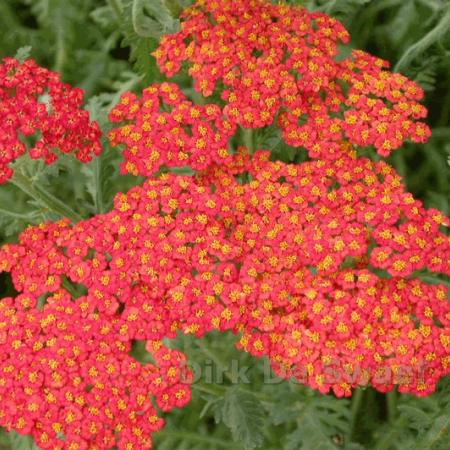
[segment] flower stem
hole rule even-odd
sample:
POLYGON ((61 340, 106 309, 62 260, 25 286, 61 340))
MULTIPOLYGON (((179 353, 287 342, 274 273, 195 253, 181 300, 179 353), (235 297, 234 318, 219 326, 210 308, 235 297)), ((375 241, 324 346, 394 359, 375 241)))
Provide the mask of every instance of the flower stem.
POLYGON ((48 210, 61 217, 70 219, 73 223, 82 220, 81 216, 64 203, 58 199, 40 185, 35 184, 26 176, 16 171, 10 182, 11 182, 25 193, 31 197, 48 210))
POLYGON ((354 391, 352 399, 351 408, 350 434, 352 438, 354 435, 356 426, 361 407, 364 397, 365 390, 360 388, 354 391))
POLYGON ((388 422, 392 424, 396 420, 397 414, 397 392, 395 389, 386 394, 386 400, 387 414, 388 422))
POLYGON ((243 142, 244 144, 247 148, 250 154, 253 154, 255 150, 255 137, 254 130, 252 129, 242 128, 243 138, 243 142))

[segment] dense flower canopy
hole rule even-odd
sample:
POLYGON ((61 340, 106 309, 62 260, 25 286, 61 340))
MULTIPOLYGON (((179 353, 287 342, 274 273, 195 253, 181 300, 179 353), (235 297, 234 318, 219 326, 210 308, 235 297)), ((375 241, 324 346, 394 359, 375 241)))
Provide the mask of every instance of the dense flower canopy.
POLYGON ((155 362, 144 366, 130 356, 130 341, 122 338, 117 328, 117 320, 96 313, 86 314, 82 300, 74 301, 65 289, 57 289, 47 298, 45 306, 39 312, 36 308, 36 298, 29 294, 24 294, 12 299, 3 299, 0 305, 0 335, 1 357, 0 394, 2 398, 0 413, 2 425, 24 434, 31 434, 41 449, 61 449, 66 448, 89 449, 110 448, 116 445, 119 449, 151 447, 151 433, 160 429, 163 425, 150 399, 154 397, 158 406, 165 411, 185 404, 189 398, 181 368, 185 367, 183 354, 166 348, 159 341, 149 342, 148 347, 155 362), (116 433, 120 433, 120 439, 117 443, 116 433))
POLYGON ((189 101, 176 84, 164 82, 160 85, 152 85, 144 90, 140 100, 132 93, 123 94, 120 102, 110 113, 111 122, 126 122, 123 126, 112 130, 109 134, 112 145, 125 144, 123 172, 150 177, 162 166, 178 167, 187 165, 196 170, 205 169, 215 162, 225 164, 231 162, 231 156, 228 150, 228 141, 235 134, 236 126, 224 118, 221 108, 217 104, 196 105, 189 101))
MULTIPOLYGON (((430 132, 418 119, 425 117, 421 88, 401 75, 386 71, 387 63, 358 50, 342 57, 338 44, 349 40, 341 23, 325 15, 258 0, 198 2, 184 13, 181 32, 163 38, 155 56, 163 71, 170 77, 186 62, 197 89, 207 96, 221 90, 221 101, 196 105, 176 84, 166 82, 149 86, 141 94, 125 93, 109 115, 114 127, 108 135, 112 145, 123 147, 122 172, 146 177, 143 184, 115 197, 113 210, 73 224, 68 220, 28 227, 19 237, 19 242, 0 248, 0 272, 10 272, 17 295, 0 300, 0 425, 34 437, 42 449, 151 449, 151 434, 164 426, 160 413, 188 404, 191 378, 184 354, 165 345, 179 334, 203 335, 213 330, 230 331, 239 336, 237 347, 257 357, 267 356, 279 377, 293 378, 321 392, 350 397, 353 387, 369 385, 384 393, 398 385, 401 392, 425 395, 433 392, 439 379, 450 372, 450 306, 444 284, 425 284, 420 275, 425 271, 450 275, 450 240, 443 230, 449 221, 436 209, 427 209, 404 189, 401 178, 389 164, 357 156, 359 146, 373 146, 384 157, 408 138, 420 143, 430 132), (279 127, 287 144, 308 149, 309 160, 297 165, 271 161, 271 152, 234 145, 238 128, 279 127), (148 360, 141 363, 132 357, 133 346, 145 341, 148 360), (195 176, 178 176, 165 171, 189 165, 195 176)), ((7 59, 0 74, 0 110, 10 122, 3 133, 4 167, 26 150, 20 137, 42 133, 29 155, 54 161, 53 147, 84 160, 99 152, 97 127, 80 108, 81 92, 62 84, 56 75, 29 62, 22 65, 7 59), (44 93, 52 98, 50 111, 41 100, 44 93)))
POLYGON ((101 154, 100 133, 97 122, 89 122, 89 113, 81 108, 83 93, 81 89, 72 87, 61 82, 58 74, 41 67, 32 60, 27 60, 22 64, 14 58, 5 58, 0 67, 0 119, 2 126, 0 133, 0 184, 7 182, 13 174, 13 170, 9 165, 26 152, 34 159, 44 159, 47 164, 53 163, 58 157, 55 148, 64 153, 74 153, 81 162, 89 162, 93 156, 101 154), (31 138, 35 141, 27 145, 26 138, 31 138))
POLYGON ((220 85, 224 87, 220 95, 226 103, 224 111, 230 118, 247 128, 257 128, 269 125, 276 120, 287 143, 293 146, 306 148, 312 157, 335 158, 343 139, 362 147, 374 145, 380 155, 387 156, 406 139, 424 143, 431 132, 426 125, 415 120, 425 117, 426 109, 417 102, 423 97, 423 91, 418 85, 400 74, 387 71, 388 62, 359 50, 352 51, 348 57, 340 54, 339 43, 348 43, 349 35, 340 22, 322 13, 311 13, 304 8, 280 4, 275 5, 265 0, 214 0, 201 0, 184 12, 181 32, 164 36, 159 47, 154 54, 163 72, 169 76, 179 71, 183 62, 187 62, 196 90, 209 97, 220 85))
POLYGON ((268 161, 269 152, 257 152, 252 159, 242 150, 228 166, 216 166, 194 178, 164 175, 116 197, 114 210, 72 226, 67 222, 31 227, 21 235, 19 244, 4 246, 0 254, 0 269, 11 272, 19 296, 2 300, 2 366, 18 380, 25 378, 24 367, 33 362, 40 380, 37 386, 0 379, 6 399, 0 410, 3 422, 19 430, 31 431, 41 443, 54 442, 59 433, 68 438, 114 443, 111 430, 140 430, 137 436, 124 431, 118 442, 120 449, 127 442, 157 429, 147 416, 156 417, 147 397, 152 393, 163 410, 186 404, 190 395, 187 385, 179 385, 184 357, 178 352, 163 353, 171 364, 142 366, 128 356, 132 341, 160 342, 163 337, 175 337, 178 330, 200 336, 211 330, 241 332, 239 347, 256 356, 268 355, 279 376, 292 377, 325 393, 331 389, 338 395, 350 395, 353 387, 368 383, 384 392, 398 384, 401 391, 423 395, 433 391, 438 380, 449 371, 450 309, 444 286, 431 286, 408 276, 423 267, 450 274, 448 238, 438 230, 445 218, 436 210, 426 210, 403 189, 398 175, 386 164, 348 156, 331 163, 316 160, 297 166, 268 161), (117 394, 126 386, 131 395, 123 407, 128 421, 120 422, 117 394), (64 419, 68 413, 91 420, 95 431, 86 436, 79 421, 64 419), (245 171, 252 181, 242 186, 235 178, 245 171), (39 412, 53 405, 56 411, 41 420, 39 412), (33 416, 24 413, 32 401, 39 405, 33 416), (79 375, 73 387, 65 382, 70 373, 79 375), (84 292, 70 296, 67 286, 84 292), (15 352, 20 350, 21 360, 15 363, 15 352), (376 269, 384 269, 386 276, 377 275, 376 269), (92 418, 91 410, 104 412, 92 418), (83 335, 83 349, 76 344, 83 335), (41 310, 35 310, 45 297, 41 310))

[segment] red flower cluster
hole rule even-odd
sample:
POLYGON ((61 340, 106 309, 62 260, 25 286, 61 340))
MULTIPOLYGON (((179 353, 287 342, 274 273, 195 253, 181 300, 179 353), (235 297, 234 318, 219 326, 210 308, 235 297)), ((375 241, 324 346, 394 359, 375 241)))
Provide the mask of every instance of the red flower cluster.
MULTIPOLYGON (((142 389, 138 381, 127 381, 127 372, 113 372, 115 381, 105 381, 109 368, 131 363, 128 355, 131 340, 159 341, 164 337, 175 337, 177 330, 199 336, 213 329, 242 333, 240 347, 256 356, 268 355, 278 375, 291 376, 325 393, 331 389, 338 395, 350 395, 353 387, 369 383, 383 392, 398 384, 401 391, 424 395, 433 391, 438 380, 449 371, 450 311, 444 286, 430 286, 410 276, 413 271, 423 267, 449 274, 450 247, 448 238, 438 230, 444 219, 436 210, 425 210, 404 191, 398 176, 386 163, 374 163, 369 160, 344 157, 332 163, 316 161, 294 166, 268 161, 269 153, 260 151, 251 159, 241 152, 230 165, 213 167, 196 178, 163 175, 116 197, 114 210, 70 227, 66 222, 29 228, 20 236, 20 244, 5 246, 0 253, 0 268, 11 272, 18 295, 14 300, 4 300, 8 312, 0 325, 6 332, 1 346, 6 366, 10 368, 14 347, 29 361, 40 361, 41 354, 64 355, 58 373, 66 381, 66 345, 73 346, 72 333, 88 328, 89 332, 82 341, 91 346, 74 360, 73 373, 80 377, 87 396, 98 377, 114 388, 118 382, 126 384, 131 399, 142 390, 155 396, 162 410, 184 405, 190 397, 186 387, 179 385, 182 356, 178 352, 170 367, 156 386, 152 387, 154 372, 165 369, 155 357, 155 366, 136 366, 133 375, 142 374, 142 389), (36 331, 13 327, 8 315, 33 321, 36 331), (63 283, 82 288, 87 292, 70 299, 63 283), (378 260, 380 248, 393 254, 389 264, 378 260), (234 177, 244 171, 252 180, 243 186, 234 177), (41 348, 35 339, 56 342, 41 348), (123 353, 115 351, 113 361, 110 350, 124 345, 123 353), (377 266, 387 271, 385 278, 376 274, 377 266), (42 311, 35 311, 38 301, 45 302, 42 311)), ((60 431, 70 442, 103 442, 103 429, 117 429, 117 424, 103 418, 116 397, 97 391, 98 424, 93 435, 85 435, 77 425, 63 424, 60 431)), ((67 385, 54 385, 46 365, 34 365, 42 383, 31 393, 39 404, 44 402, 49 391, 55 395, 57 408, 62 414, 72 407, 72 401, 54 393, 67 385)), ((55 418, 47 422, 30 416, 26 431, 56 439, 53 429, 55 418)), ((23 398, 23 384, 8 376, 3 380, 12 399, 23 398)), ((127 421, 123 426, 125 443, 136 426, 147 437, 153 429, 127 421)), ((19 408, 18 416, 3 410, 3 422, 16 429, 23 410, 19 408)), ((145 409, 129 400, 132 412, 145 409)), ((113 420, 123 420, 117 410, 113 420)))
POLYGON ((338 21, 322 13, 310 13, 305 8, 274 4, 265 0, 220 0, 210 1, 200 0, 183 14, 182 30, 176 34, 164 36, 159 47, 154 53, 161 70, 169 76, 179 71, 183 62, 187 62, 196 89, 207 97, 223 84, 222 98, 228 103, 223 110, 229 118, 248 128, 259 128, 276 122, 281 129, 286 142, 293 146, 306 148, 312 157, 335 158, 343 139, 362 147, 374 145, 380 155, 387 156, 407 139, 423 143, 430 134, 429 127, 415 120, 425 117, 426 109, 416 102, 424 96, 421 88, 400 74, 393 74, 383 69, 389 64, 362 51, 353 51, 349 57, 339 55, 338 42, 348 42, 348 33, 338 21))
MULTIPOLYGON (((166 411, 185 405, 191 399, 186 384, 191 376, 186 367, 185 356, 178 351, 164 347, 159 339, 148 340, 146 347, 152 362, 143 365, 130 356, 132 337, 137 335, 138 327, 133 325, 138 317, 131 305, 122 316, 113 313, 113 307, 105 313, 106 293, 93 288, 88 295, 74 298, 61 285, 62 277, 71 260, 52 241, 69 230, 66 222, 28 229, 21 237, 22 247, 5 247, 2 251, 2 264, 18 263, 20 268, 12 272, 17 276, 16 285, 23 292, 15 298, 4 298, 0 303, 0 424, 23 434, 31 434, 41 449, 107 449, 115 446, 119 449, 134 449, 151 448, 151 434, 160 429, 164 423, 152 403, 152 397, 160 409, 166 411), (34 276, 31 281, 21 285, 19 280, 25 275, 20 270, 34 266, 34 276)), ((82 278, 82 264, 74 267, 77 279, 82 278)), ((107 275, 104 262, 101 283, 105 283, 107 275)), ((101 263, 94 257, 92 261, 93 266, 101 263)))
POLYGON ((28 60, 22 64, 12 58, 5 58, 0 66, 0 120, 2 124, 0 135, 0 184, 7 182, 14 173, 9 164, 27 151, 27 138, 30 142, 29 156, 34 159, 43 158, 48 165, 57 159, 56 148, 64 153, 74 153, 81 162, 89 162, 93 155, 98 155, 101 151, 100 137, 101 133, 96 122, 89 122, 89 113, 81 108, 83 94, 81 89, 72 87, 61 82, 58 74, 38 66, 34 61, 28 60))
POLYGON ((115 122, 126 122, 126 124, 110 132, 109 137, 112 145, 125 144, 124 161, 121 172, 135 175, 152 176, 162 166, 176 167, 188 166, 196 170, 202 170, 214 163, 225 164, 231 162, 231 156, 228 151, 228 140, 234 135, 236 126, 224 119, 220 107, 214 104, 204 105, 195 105, 189 101, 176 84, 164 83, 158 85, 152 85, 144 90, 140 100, 133 93, 124 93, 120 102, 110 113, 110 121, 115 122))
MULTIPOLYGON (((151 433, 163 427, 152 400, 164 412, 188 403, 190 375, 183 354, 162 345, 163 338, 173 338, 180 332, 201 336, 212 329, 240 334, 239 347, 255 356, 267 356, 280 377, 294 377, 312 388, 348 397, 354 387, 370 384, 383 393, 398 385, 400 391, 420 395, 431 394, 440 378, 450 373, 450 309, 444 285, 428 285, 419 278, 421 269, 450 275, 450 240, 441 230, 449 222, 438 210, 426 209, 405 190, 400 177, 388 164, 357 157, 355 146, 375 145, 380 155, 387 155, 406 139, 425 140, 430 130, 417 121, 427 112, 417 103, 423 92, 405 77, 385 71, 385 62, 357 50, 348 58, 338 58, 338 42, 349 38, 341 24, 328 16, 259 0, 199 1, 185 13, 181 32, 164 38, 155 55, 166 74, 174 74, 186 60, 197 89, 207 96, 223 84, 225 106, 192 104, 175 84, 164 83, 146 88, 140 97, 126 92, 109 117, 120 125, 108 134, 113 145, 125 145, 122 172, 148 177, 144 184, 116 197, 112 211, 72 225, 67 220, 28 228, 19 236, 19 243, 0 248, 0 272, 10 272, 17 296, 0 300, 0 425, 33 435, 41 449, 151 449, 151 433), (238 124, 252 128, 278 124, 288 144, 308 149, 310 156, 320 158, 297 166, 271 161, 269 152, 227 151, 238 124), (199 172, 192 178, 157 173, 160 168, 188 166, 199 172), (131 357, 132 346, 145 340, 149 363, 140 363, 131 357)), ((31 156, 53 161, 52 147, 75 152, 82 161, 99 152, 97 126, 88 122, 87 113, 80 111, 81 93, 61 84, 56 75, 29 62, 22 65, 7 59, 0 72, 0 113, 8 123, 0 138, 0 156, 4 166, 26 150, 20 138, 42 130, 31 156), (45 93, 53 99, 48 107, 40 99, 45 93)))
MULTIPOLYGON (((426 210, 404 190, 399 177, 388 164, 344 157, 331 163, 323 161, 307 162, 297 166, 268 161, 269 153, 259 151, 251 161, 245 154, 234 167, 217 168, 212 179, 216 192, 226 206, 221 215, 231 211, 225 222, 229 231, 231 248, 238 248, 238 288, 232 287, 232 295, 221 296, 241 333, 240 347, 256 356, 268 356, 278 374, 287 378, 294 376, 300 381, 323 392, 334 391, 336 395, 350 395, 353 387, 369 384, 381 391, 389 391, 398 383, 400 391, 424 395, 433 391, 438 380, 450 371, 450 307, 444 286, 430 286, 413 277, 413 272, 425 267, 433 271, 450 274, 450 241, 438 228, 447 221, 437 210, 426 210), (236 184, 233 174, 249 173, 251 181, 244 185, 236 184), (377 268, 383 268, 387 273, 378 275, 377 268), (386 252, 389 258, 378 258, 386 252)), ((230 288, 225 284, 223 291, 228 293, 230 288)))

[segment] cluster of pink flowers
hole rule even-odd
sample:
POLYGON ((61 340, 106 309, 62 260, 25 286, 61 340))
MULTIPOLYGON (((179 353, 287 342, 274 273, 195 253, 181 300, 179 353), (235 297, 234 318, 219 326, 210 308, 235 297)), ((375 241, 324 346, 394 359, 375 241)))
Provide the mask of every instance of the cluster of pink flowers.
POLYGON ((188 166, 196 170, 205 169, 214 163, 225 164, 231 162, 231 156, 228 151, 228 141, 235 134, 236 126, 224 118, 220 107, 216 104, 196 105, 189 101, 176 84, 170 83, 163 83, 159 85, 152 85, 144 90, 140 99, 133 93, 127 93, 122 96, 120 102, 110 113, 111 122, 126 122, 123 126, 112 130, 108 135, 113 145, 124 144, 126 148, 121 172, 150 177, 162 166, 176 167, 188 166))
POLYGON ((94 155, 99 155, 101 151, 100 137, 101 133, 96 122, 89 122, 89 113, 81 108, 83 93, 81 89, 72 87, 61 82, 58 74, 38 66, 33 60, 28 60, 21 64, 15 58, 5 58, 0 66, 0 120, 2 124, 0 132, 0 184, 7 182, 13 176, 13 170, 9 165, 26 152, 29 144, 28 153, 32 159, 44 159, 47 164, 53 163, 58 157, 56 150, 66 153, 74 153, 81 162, 89 162, 94 155))
POLYGON ((438 229, 446 220, 437 210, 426 210, 404 190, 398 175, 387 164, 345 156, 331 163, 319 160, 297 166, 269 161, 269 152, 257 152, 251 159, 242 148, 229 165, 211 167, 194 178, 165 174, 116 197, 113 211, 72 225, 67 222, 30 227, 20 237, 20 244, 4 246, 0 253, 0 269, 10 272, 19 295, 14 299, 4 299, 0 343, 3 372, 3 401, 0 413, 3 424, 34 435, 45 449, 62 435, 69 442, 98 443, 113 444, 112 429, 120 449, 130 442, 141 445, 160 422, 147 398, 153 394, 163 412, 186 404, 190 397, 188 386, 182 384, 184 356, 179 352, 164 350, 159 358, 152 344, 176 336, 177 331, 201 336, 211 330, 240 332, 239 347, 256 356, 268 355, 277 374, 288 378, 292 376, 320 391, 350 396, 353 387, 369 384, 384 392, 398 384, 400 391, 422 395, 432 392, 438 380, 449 372, 450 310, 444 286, 431 286, 409 276, 423 267, 450 275, 450 248, 447 237, 438 229), (146 340, 156 363, 142 366, 129 357, 130 345, 135 340, 146 340), (35 402, 47 411, 49 391, 56 410, 47 419, 25 413, 35 402), (22 380, 31 363, 40 380, 35 390, 16 380, 22 380), (94 432, 88 434, 77 420, 66 420, 73 413, 88 418, 94 432), (243 186, 234 177, 245 171, 252 180, 243 186), (389 275, 382 279, 373 272, 379 267, 389 275), (17 350, 24 362, 14 363, 17 350), (68 382, 76 374, 76 387, 68 382), (130 397, 122 398, 128 387, 130 397), (103 412, 92 417, 91 410, 103 412), (388 262, 379 255, 388 253, 388 262), (78 288, 84 292, 68 294, 78 288))
POLYGON ((312 157, 333 158, 344 140, 359 146, 375 146, 379 154, 387 156, 407 139, 422 143, 429 137, 430 131, 426 124, 415 121, 426 116, 426 109, 417 102, 423 97, 423 91, 416 84, 400 74, 391 73, 385 69, 389 63, 357 49, 347 57, 340 57, 338 44, 349 40, 348 33, 337 20, 321 13, 311 13, 302 7, 294 7, 281 4, 276 5, 266 0, 217 0, 213 1, 201 0, 183 14, 182 28, 180 32, 162 38, 160 46, 154 53, 162 71, 169 76, 179 71, 183 63, 187 63, 196 89, 207 97, 222 86, 221 97, 226 103, 224 110, 228 117, 247 128, 257 128, 270 125, 275 121, 282 131, 285 141, 292 146, 306 148, 312 157))
MULTIPOLYGON (((208 96, 222 84, 224 105, 191 103, 178 86, 167 82, 146 88, 140 96, 126 92, 109 117, 117 126, 108 133, 112 144, 124 148, 122 172, 147 177, 143 184, 116 196, 112 211, 71 225, 67 220, 27 228, 16 243, 0 248, 0 272, 10 272, 17 296, 0 300, 0 425, 32 435, 42 449, 151 449, 151 434, 164 426, 157 409, 164 412, 189 403, 191 378, 185 355, 162 344, 182 333, 200 337, 211 330, 230 331, 239 335, 238 347, 256 357, 267 356, 279 377, 294 378, 321 392, 350 397, 353 388, 367 384, 384 393, 398 385, 400 392, 428 395, 450 370, 450 306, 445 285, 424 283, 417 274, 423 270, 450 275, 450 240, 442 231, 449 221, 436 209, 426 209, 405 190, 400 176, 388 164, 358 157, 356 146, 374 145, 383 156, 407 139, 425 140, 430 130, 417 120, 425 116, 425 109, 417 103, 423 94, 415 84, 400 75, 386 72, 384 62, 357 50, 347 59, 337 59, 337 42, 349 39, 341 24, 327 16, 259 0, 198 2, 184 14, 181 32, 164 38, 155 54, 163 71, 173 75, 186 60, 197 89, 208 96), (270 160, 270 152, 230 146, 238 126, 254 128, 278 124, 288 144, 306 147, 313 159, 296 166, 270 160), (148 362, 137 362, 130 353, 134 343, 145 341, 148 362), (192 177, 164 173, 164 168, 188 166, 198 172, 192 177)), ((65 149, 75 147, 71 132, 65 130, 65 149)), ((43 92, 32 91, 35 104, 43 92)), ((72 134, 86 137, 81 126, 72 134)))
MULTIPOLYGON (((99 233, 95 236, 92 227, 99 224, 97 219, 83 227, 80 223, 73 230, 66 221, 27 229, 20 237, 20 246, 3 246, 1 260, 2 270, 11 270, 17 288, 21 293, 14 298, 3 298, 0 304, 0 424, 23 434, 31 434, 41 449, 107 449, 115 446, 119 449, 132 449, 151 448, 151 434, 161 428, 165 422, 158 415, 152 401, 164 412, 184 405, 190 400, 190 392, 186 385, 191 376, 186 364, 185 355, 163 345, 161 338, 167 335, 165 328, 156 325, 157 330, 141 332, 143 325, 139 320, 137 305, 145 308, 139 288, 132 288, 130 279, 128 289, 135 291, 135 299, 130 301, 121 315, 116 313, 122 294, 114 279, 120 274, 109 269, 104 254, 98 253, 87 259, 87 249, 90 245, 82 241, 88 237, 107 238, 99 233), (146 347, 151 363, 142 364, 130 356, 132 343, 140 339, 147 339, 146 347), (81 280, 88 287, 86 295, 75 296, 68 292, 81 280), (108 296, 108 285, 112 292, 108 296)), ((153 311, 154 321, 163 319, 163 309, 153 311)), ((119 270, 120 263, 116 258, 113 264, 119 270)), ((152 310, 152 305, 147 303, 147 309, 152 310)))
POLYGON ((238 346, 256 356, 268 355, 277 374, 288 378, 292 376, 323 393, 333 390, 336 395, 350 395, 353 387, 369 384, 384 393, 398 383, 400 391, 424 395, 433 391, 438 380, 450 371, 450 308, 444 286, 431 286, 411 277, 412 273, 425 267, 437 272, 450 274, 450 249, 448 237, 438 230, 446 220, 437 210, 426 210, 404 190, 399 177, 389 165, 364 159, 343 157, 333 162, 314 161, 295 166, 269 161, 269 152, 257 152, 251 161, 245 153, 234 167, 217 168, 213 182, 225 205, 233 204, 231 216, 227 217, 231 248, 238 248, 238 288, 228 300, 221 294, 233 317, 237 317, 236 330, 243 334, 238 346), (239 185, 232 176, 243 171, 250 174, 251 182, 239 185), (378 267, 387 271, 386 278, 375 275, 378 267), (378 257, 384 252, 388 254, 388 260, 378 257))
POLYGON ((130 356, 130 341, 121 338, 117 331, 118 321, 96 313, 86 314, 81 301, 74 302, 65 289, 57 289, 47 298, 45 307, 37 311, 36 298, 29 294, 22 294, 14 299, 6 298, 0 304, 0 345, 2 351, 0 361, 0 395, 2 399, 0 415, 2 425, 23 434, 32 434, 40 449, 103 449, 107 448, 130 449, 151 448, 151 433, 162 428, 163 423, 150 399, 155 398, 157 406, 167 412, 175 403, 167 399, 177 396, 177 406, 184 405, 189 398, 180 369, 185 367, 183 354, 165 347, 158 340, 147 345, 155 362, 144 366, 130 356))

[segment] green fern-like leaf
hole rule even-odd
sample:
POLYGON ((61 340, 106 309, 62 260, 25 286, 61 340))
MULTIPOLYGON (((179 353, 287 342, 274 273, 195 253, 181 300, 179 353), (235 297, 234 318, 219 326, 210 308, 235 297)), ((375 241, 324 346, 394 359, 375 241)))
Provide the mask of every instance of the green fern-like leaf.
POLYGON ((89 193, 92 205, 89 209, 92 214, 104 213, 111 209, 113 198, 116 193, 114 180, 119 177, 117 168, 120 158, 119 151, 108 147, 104 150, 100 156, 94 159, 91 163, 83 165, 82 170, 84 177, 86 191, 89 193))
POLYGON ((262 446, 264 439, 263 433, 264 419, 264 414, 262 405, 259 401, 252 393, 243 391, 236 387, 232 387, 226 393, 222 410, 222 420, 231 430, 234 440, 243 444, 246 449, 251 449, 262 446))
POLYGON ((164 2, 160 0, 153 1, 147 0, 137 0, 133 1, 129 1, 124 4, 120 26, 124 36, 123 45, 131 48, 130 58, 134 63, 134 68, 143 78, 144 83, 156 82, 162 80, 163 78, 156 64, 156 59, 150 55, 156 48, 158 44, 158 39, 162 34, 174 32, 178 29, 179 21, 173 18, 164 2))
POLYGON ((318 397, 310 400, 300 408, 299 414, 297 420, 297 429, 289 435, 285 446, 285 450, 308 450, 312 449, 323 450, 335 450, 339 448, 334 439, 337 436, 346 436, 349 429, 350 417, 350 413, 347 400, 340 400, 330 397, 318 397))
POLYGON ((401 413, 403 415, 408 419, 409 427, 418 431, 421 432, 426 429, 431 425, 431 419, 429 415, 425 412, 419 408, 408 405, 400 405, 398 409, 401 413))
POLYGON ((397 63, 394 69, 396 71, 402 71, 409 67, 413 61, 423 55, 427 49, 428 49, 433 45, 439 42, 450 30, 450 5, 447 4, 447 8, 444 11, 441 18, 431 30, 407 49, 397 63))
MULTIPOLYGON (((100 156, 96 157, 88 164, 83 164, 80 169, 83 176, 83 184, 90 197, 91 204, 88 208, 91 214, 105 213, 111 208, 114 196, 121 189, 121 185, 118 181, 120 176, 118 168, 121 161, 121 155, 120 150, 110 147, 105 136, 103 138, 103 151, 100 156)), ((112 106, 111 102, 118 100, 118 95, 111 94, 111 97, 92 97, 88 103, 87 108, 89 110, 91 118, 99 123, 103 131, 107 132, 109 126, 107 115, 112 106)))
POLYGON ((35 16, 40 26, 46 29, 48 33, 51 33, 55 48, 54 69, 61 73, 69 62, 67 49, 74 46, 76 38, 75 23, 83 19, 82 10, 85 2, 81 5, 76 5, 75 2, 68 2, 64 0, 26 0, 35 16))
POLYGON ((413 67, 408 71, 408 75, 422 87, 425 91, 430 92, 434 91, 436 86, 437 78, 438 65, 440 60, 437 55, 433 55, 425 59, 418 65, 413 67))
POLYGON ((450 414, 445 414, 440 416, 435 419, 433 424, 429 430, 418 444, 418 448, 425 450, 448 450, 449 446, 450 420, 450 414))
POLYGON ((361 7, 366 5, 373 0, 328 0, 322 3, 321 10, 326 13, 338 18, 342 20, 352 17, 357 10, 361 7))
POLYGON ((1 234, 5 237, 9 237, 14 236, 21 232, 27 225, 40 222, 42 219, 42 213, 37 209, 32 210, 26 213, 15 212, 0 208, 0 226, 1 234))
POLYGON ((32 48, 30 45, 28 45, 26 46, 20 47, 17 51, 15 55, 15 58, 21 63, 22 63, 27 59, 30 57, 32 48))

